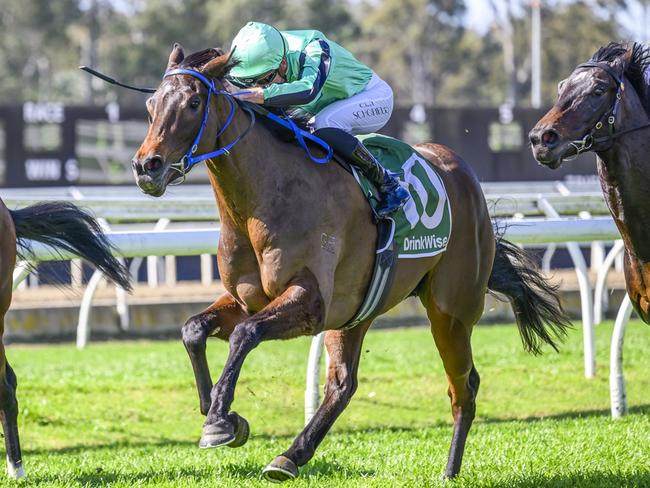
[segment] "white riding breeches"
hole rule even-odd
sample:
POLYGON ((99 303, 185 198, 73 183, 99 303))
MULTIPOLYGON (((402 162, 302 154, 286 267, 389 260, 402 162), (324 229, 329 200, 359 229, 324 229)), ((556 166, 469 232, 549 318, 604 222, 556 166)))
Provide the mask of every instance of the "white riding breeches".
POLYGON ((389 85, 374 72, 371 79, 363 91, 349 98, 337 101, 327 106, 309 120, 309 125, 315 130, 328 127, 339 128, 353 135, 366 134, 378 131, 388 122, 393 110, 393 92, 389 85))

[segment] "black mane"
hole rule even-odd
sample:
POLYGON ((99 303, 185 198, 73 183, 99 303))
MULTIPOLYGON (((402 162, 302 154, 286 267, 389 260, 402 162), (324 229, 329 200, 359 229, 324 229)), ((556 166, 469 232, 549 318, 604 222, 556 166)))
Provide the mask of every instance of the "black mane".
POLYGON ((629 48, 626 44, 613 42, 611 42, 605 46, 599 48, 594 54, 589 61, 595 63, 602 62, 606 62, 610 63, 616 60, 627 52, 629 48))
POLYGON ((591 57, 590 62, 604 62, 611 63, 619 59, 631 51, 629 61, 624 69, 624 74, 631 83, 641 100, 646 111, 650 116, 650 87, 644 77, 644 74, 650 66, 650 46, 639 43, 618 43, 612 42, 600 49, 591 57))
POLYGON ((194 52, 185 57, 178 67, 184 69, 200 68, 216 57, 224 53, 219 49, 212 48, 208 48, 200 51, 194 52))
POLYGON ((645 73, 650 66, 650 46, 645 44, 638 43, 634 43, 632 47, 632 56, 625 73, 639 95, 641 96, 643 104, 650 115, 650 99, 647 95, 650 88, 645 78, 645 73))
POLYGON ((182 60, 178 67, 184 69, 193 69, 200 71, 207 63, 219 58, 218 64, 211 69, 213 77, 220 79, 228 75, 229 71, 237 64, 237 61, 233 60, 230 55, 220 48, 208 48, 190 54, 182 60))

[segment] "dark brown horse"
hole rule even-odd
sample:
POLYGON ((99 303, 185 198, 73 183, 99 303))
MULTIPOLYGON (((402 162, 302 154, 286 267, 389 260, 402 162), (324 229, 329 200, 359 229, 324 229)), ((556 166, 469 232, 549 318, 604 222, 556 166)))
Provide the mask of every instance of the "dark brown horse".
MULTIPOLYGON (((4 319, 11 302, 14 268, 17 256, 21 259, 29 259, 30 253, 27 240, 38 241, 56 249, 64 250, 80 256, 97 267, 110 279, 127 290, 131 288, 128 270, 113 257, 110 245, 100 226, 93 217, 72 204, 56 202, 38 204, 18 210, 9 210, 0 199, 0 339, 4 331, 4 319)), ((6 358, 4 346, 0 340, 0 419, 3 427, 7 457, 7 467, 9 476, 19 478, 24 475, 18 431, 17 419, 18 407, 16 398, 17 378, 6 358)))
MULTIPOLYGON (((244 136, 225 156, 208 160, 209 175, 220 212, 221 234, 217 255, 220 274, 227 292, 201 313, 189 319, 183 327, 183 339, 194 370, 202 414, 207 415, 199 447, 240 446, 248 439, 248 422, 230 410, 239 374, 247 355, 263 341, 318 334, 323 331, 330 360, 324 402, 288 450, 273 460, 264 470, 267 480, 280 481, 296 477, 299 466, 306 464, 356 390, 360 350, 371 319, 349 330, 340 330, 358 311, 367 289, 373 265, 377 232, 369 207, 354 179, 339 164, 313 165, 300 147, 280 140, 260 121, 252 127, 246 105, 238 102, 231 122, 227 125, 234 101, 222 90, 229 67, 228 56, 211 49, 184 58, 182 47, 176 45, 170 56, 165 79, 147 103, 151 123, 146 138, 132 161, 138 186, 149 195, 162 196, 168 184, 181 176, 179 163, 199 133, 207 106, 209 86, 214 90, 196 154, 207 154, 244 136), (219 380, 213 385, 206 358, 206 341, 210 335, 229 341, 230 352, 219 380)), ((447 251, 434 257, 399 261, 394 282, 382 314, 410 295, 418 295, 428 311, 433 338, 441 356, 447 376, 454 426, 446 473, 450 478, 459 472, 466 438, 474 417, 479 377, 473 361, 470 339, 473 326, 482 315, 487 289, 506 295, 513 303, 525 347, 537 353, 542 341, 554 346, 554 338, 563 334, 567 322, 559 306, 555 290, 547 285, 518 248, 496 237, 481 189, 470 167, 445 146, 424 143, 416 147, 443 179, 449 196, 454 226, 447 251)))
POLYGON ((579 152, 592 151, 596 153, 598 173, 607 204, 625 243, 624 269, 627 290, 634 308, 644 322, 650 323, 650 189, 650 49, 646 45, 612 43, 597 51, 589 61, 578 66, 570 76, 559 84, 559 99, 549 112, 540 120, 530 134, 534 156, 540 163, 554 169, 579 152))

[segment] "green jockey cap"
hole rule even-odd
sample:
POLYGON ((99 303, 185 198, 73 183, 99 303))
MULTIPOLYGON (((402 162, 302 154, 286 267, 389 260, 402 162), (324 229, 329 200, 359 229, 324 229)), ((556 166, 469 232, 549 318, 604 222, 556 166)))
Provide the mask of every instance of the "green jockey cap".
POLYGON ((286 52, 285 40, 280 32, 275 28, 267 24, 256 22, 249 22, 240 30, 232 41, 231 50, 234 50, 233 56, 239 63, 230 70, 230 76, 241 79, 257 77, 278 68, 286 52))

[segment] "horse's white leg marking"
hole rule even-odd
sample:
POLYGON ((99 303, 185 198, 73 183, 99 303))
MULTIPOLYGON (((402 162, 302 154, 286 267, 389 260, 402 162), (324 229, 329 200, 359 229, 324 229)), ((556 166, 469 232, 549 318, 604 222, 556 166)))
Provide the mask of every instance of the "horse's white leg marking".
POLYGON ((7 471, 8 477, 12 478, 17 480, 23 478, 25 475, 24 469, 22 465, 16 466, 10 461, 7 456, 7 471))

